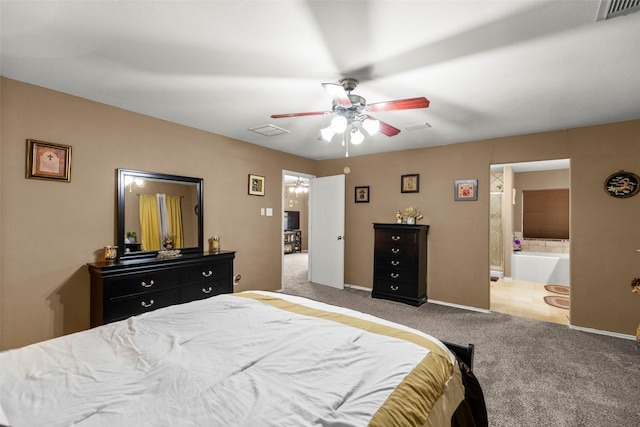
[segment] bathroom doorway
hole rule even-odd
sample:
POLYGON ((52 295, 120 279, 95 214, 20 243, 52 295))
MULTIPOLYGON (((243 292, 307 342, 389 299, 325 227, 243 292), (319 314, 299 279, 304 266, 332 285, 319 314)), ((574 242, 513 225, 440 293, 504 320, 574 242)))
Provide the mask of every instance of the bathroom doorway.
POLYGON ((523 191, 570 188, 570 163, 568 159, 491 165, 490 176, 490 249, 490 310, 522 317, 563 324, 569 324, 570 285, 569 280, 569 239, 550 239, 524 238, 523 233, 523 191), (546 264, 531 267, 529 273, 522 267, 532 262, 541 262, 546 264), (559 280, 558 273, 562 268, 566 270, 559 280), (549 275, 543 274, 548 270, 549 275))

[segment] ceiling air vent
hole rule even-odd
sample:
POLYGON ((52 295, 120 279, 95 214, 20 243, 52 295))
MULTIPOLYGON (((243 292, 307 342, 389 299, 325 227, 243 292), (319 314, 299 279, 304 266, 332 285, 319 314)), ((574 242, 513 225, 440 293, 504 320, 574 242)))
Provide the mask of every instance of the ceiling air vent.
POLYGON ((265 125, 247 129, 249 130, 267 137, 288 133, 289 131, 285 129, 269 124, 265 125))
POLYGON ((596 21, 604 20, 640 11, 640 0, 601 0, 600 6, 596 21))

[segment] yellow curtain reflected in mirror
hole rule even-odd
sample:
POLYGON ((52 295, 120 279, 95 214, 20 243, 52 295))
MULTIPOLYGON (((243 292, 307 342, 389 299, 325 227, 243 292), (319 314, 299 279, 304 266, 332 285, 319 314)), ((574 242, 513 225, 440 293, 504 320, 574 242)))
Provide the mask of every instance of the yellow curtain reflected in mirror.
POLYGON ((141 245, 143 251, 158 250, 161 248, 160 235, 160 223, 157 199, 156 194, 141 194, 140 197, 139 209, 141 232, 141 245))
POLYGON ((166 195, 166 202, 167 214, 170 233, 173 238, 175 248, 184 248, 184 242, 181 207, 181 196, 166 195))

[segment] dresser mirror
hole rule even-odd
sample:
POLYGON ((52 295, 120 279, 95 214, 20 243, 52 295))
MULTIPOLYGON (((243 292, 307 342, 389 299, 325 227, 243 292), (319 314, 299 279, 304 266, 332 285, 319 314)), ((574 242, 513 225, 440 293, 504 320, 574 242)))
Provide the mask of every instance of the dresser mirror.
POLYGON ((118 169, 117 208, 117 234, 118 256, 122 259, 156 257, 159 251, 180 251, 180 254, 191 253, 203 253, 203 225, 202 206, 203 196, 203 179, 190 177, 123 169, 118 169))

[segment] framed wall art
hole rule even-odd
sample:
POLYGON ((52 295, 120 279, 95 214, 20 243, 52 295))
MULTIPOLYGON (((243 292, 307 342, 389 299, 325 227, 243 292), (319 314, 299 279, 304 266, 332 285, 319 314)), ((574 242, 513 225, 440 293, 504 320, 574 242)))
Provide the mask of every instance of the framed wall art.
POLYGON ((26 140, 27 145, 26 174, 26 178, 49 180, 63 182, 70 182, 71 159, 71 146, 30 139, 26 140))
POLYGON ((477 179, 472 179, 468 180, 454 180, 454 201, 475 201, 478 199, 477 192, 477 179))
POLYGON ((622 171, 612 174, 605 180, 604 187, 606 193, 615 198, 627 198, 632 197, 640 192, 640 177, 634 173, 622 171))
POLYGON ((248 194, 250 195, 265 196, 265 177, 256 175, 249 174, 248 179, 248 194))
POLYGON ((355 203, 369 203, 370 199, 370 187, 368 186, 359 186, 355 187, 355 193, 354 195, 355 199, 355 203))
POLYGON ((419 192, 419 174, 408 174, 401 176, 401 193, 415 193, 419 192))

